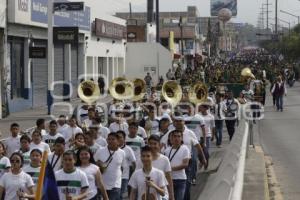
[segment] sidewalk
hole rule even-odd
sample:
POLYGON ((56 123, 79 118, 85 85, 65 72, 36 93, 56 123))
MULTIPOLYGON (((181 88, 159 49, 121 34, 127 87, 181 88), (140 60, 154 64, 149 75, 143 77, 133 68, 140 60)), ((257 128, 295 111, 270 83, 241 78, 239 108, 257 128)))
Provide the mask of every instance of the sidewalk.
MULTIPOLYGON (((71 102, 60 102, 66 106, 58 106, 54 109, 54 113, 56 113, 52 116, 47 114, 47 107, 42 107, 31 109, 25 110, 21 112, 12 113, 6 118, 0 120, 0 133, 1 135, 0 140, 4 139, 8 137, 10 133, 10 125, 13 123, 18 123, 20 126, 22 131, 24 131, 31 128, 35 126, 35 123, 38 118, 44 118, 47 122, 55 117, 58 117, 59 114, 64 114, 68 115, 69 113, 67 103, 70 103, 73 107, 74 108, 80 104, 81 103, 80 99, 77 99, 71 102)), ((111 101, 111 97, 107 97, 101 100, 101 103, 107 103, 111 101)))
POLYGON ((224 157, 228 147, 230 143, 229 138, 227 131, 227 130, 224 126, 223 133, 223 139, 222 148, 217 148, 216 145, 216 141, 212 142, 210 150, 210 153, 209 166, 207 170, 201 169, 198 173, 196 183, 196 185, 191 187, 191 200, 198 200, 203 192, 206 188, 208 185, 206 184, 210 181, 209 180, 213 178, 215 173, 217 172, 220 165, 224 157))

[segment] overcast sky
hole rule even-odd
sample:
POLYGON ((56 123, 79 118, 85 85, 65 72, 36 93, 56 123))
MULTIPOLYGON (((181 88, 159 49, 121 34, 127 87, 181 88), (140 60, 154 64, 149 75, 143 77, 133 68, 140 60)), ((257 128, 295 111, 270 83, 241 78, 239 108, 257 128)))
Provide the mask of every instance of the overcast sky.
MULTIPOLYGON (((210 0, 160 0, 161 10, 164 11, 185 11, 187 6, 194 5, 198 7, 201 16, 210 16, 210 0)), ((252 24, 257 25, 258 17, 262 4, 268 0, 238 0, 238 15, 235 21, 242 22, 247 22, 252 24)), ((109 14, 113 14, 114 12, 127 11, 129 10, 129 2, 131 2, 133 7, 133 11, 146 11, 147 0, 106 0, 107 4, 105 6, 109 14)), ((296 15, 300 15, 300 0, 278 0, 279 4, 279 9, 285 10, 292 13, 296 15)), ((279 18, 286 21, 290 21, 293 26, 297 22, 297 18, 288 16, 288 15, 279 12, 279 18)), ((273 13, 270 13, 270 18, 274 18, 275 14, 275 0, 269 0, 269 3, 273 4, 270 9, 273 13)), ((274 21, 270 19, 270 23, 274 23, 274 21)))

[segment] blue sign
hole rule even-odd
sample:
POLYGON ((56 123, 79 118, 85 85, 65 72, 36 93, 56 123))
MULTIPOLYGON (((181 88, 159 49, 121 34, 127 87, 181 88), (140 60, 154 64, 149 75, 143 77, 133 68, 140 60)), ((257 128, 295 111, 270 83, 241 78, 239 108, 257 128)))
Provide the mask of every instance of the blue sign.
MULTIPOLYGON (((90 7, 85 6, 85 7, 84 11, 77 11, 55 12, 54 15, 54 26, 75 27, 79 27, 79 29, 83 30, 90 31, 91 27, 90 18, 90 7)), ((32 0, 31 9, 31 21, 41 23, 47 24, 48 22, 48 0, 32 0)))

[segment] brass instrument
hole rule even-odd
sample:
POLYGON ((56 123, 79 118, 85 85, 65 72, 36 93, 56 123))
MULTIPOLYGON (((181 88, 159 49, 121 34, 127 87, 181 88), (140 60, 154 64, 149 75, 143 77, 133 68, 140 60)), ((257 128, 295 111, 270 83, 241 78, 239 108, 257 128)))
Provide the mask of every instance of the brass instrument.
POLYGON ((166 101, 172 105, 172 107, 174 107, 181 101, 183 93, 182 94, 182 90, 181 86, 175 81, 171 80, 165 82, 162 87, 162 95, 166 101))
POLYGON ((82 82, 78 87, 78 94, 81 100, 82 100, 88 104, 93 104, 99 98, 100 94, 100 90, 98 86, 95 82, 89 80, 82 82))
POLYGON ((250 68, 247 67, 245 68, 241 71, 242 81, 245 82, 246 82, 250 79, 253 79, 251 80, 255 79, 255 77, 250 68))
POLYGON ((132 101, 138 101, 144 98, 144 97, 146 93, 146 84, 144 80, 140 79, 135 79, 133 80, 134 90, 134 95, 132 99, 132 101))
POLYGON ((120 100, 125 100, 132 99, 134 96, 134 87, 133 83, 124 78, 120 77, 119 78, 115 78, 112 82, 109 88, 110 95, 115 99, 120 100))
POLYGON ((191 89, 190 89, 188 93, 189 101, 197 105, 198 104, 202 103, 207 102, 208 94, 208 90, 207 86, 203 83, 201 82, 197 82, 199 83, 194 84, 191 89))

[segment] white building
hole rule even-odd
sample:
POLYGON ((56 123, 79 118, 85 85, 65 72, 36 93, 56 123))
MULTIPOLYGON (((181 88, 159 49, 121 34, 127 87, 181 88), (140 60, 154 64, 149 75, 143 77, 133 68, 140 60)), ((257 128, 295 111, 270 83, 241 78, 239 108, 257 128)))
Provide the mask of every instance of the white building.
MULTIPOLYGON (((3 85, 4 83, 4 79, 3 77, 5 73, 3 66, 5 65, 5 41, 6 15, 6 8, 7 8, 6 4, 6 0, 0 0, 0 94, 2 94, 3 85)), ((3 99, 1 98, 2 96, 0 98, 0 120, 2 117, 2 111, 3 107, 2 105, 3 99)), ((5 107, 4 108, 5 110, 5 107)))
MULTIPOLYGON (((54 27, 61 27, 70 26, 79 27, 78 43, 77 39, 73 44, 54 41, 54 81, 65 81, 55 85, 53 93, 59 96, 70 94, 68 84, 72 84, 73 90, 72 99, 77 97, 76 87, 83 74, 93 74, 94 77, 85 77, 88 78, 96 78, 95 74, 104 74, 108 81, 125 73, 125 35, 122 31, 126 31, 124 20, 111 16, 105 14, 102 10, 102 6, 106 2, 103 0, 85 0, 85 11, 75 12, 55 12, 54 17, 54 27), (97 23, 94 23, 96 18, 97 23)), ((49 74, 48 67, 47 58, 30 58, 29 47, 47 47, 47 0, 7 0, 8 4, 8 19, 7 58, 5 69, 8 73, 7 78, 8 87, 6 89, 6 93, 10 112, 14 112, 41 106, 46 106, 49 99, 48 88, 48 78, 49 74)))
POLYGON ((157 84, 159 80, 159 77, 163 76, 166 81, 165 76, 168 70, 172 68, 172 55, 170 51, 161 45, 157 43, 147 43, 141 42, 139 43, 128 43, 127 45, 126 62, 126 66, 128 66, 126 70, 126 77, 131 79, 138 78, 144 78, 147 73, 150 73, 154 84, 157 84))

